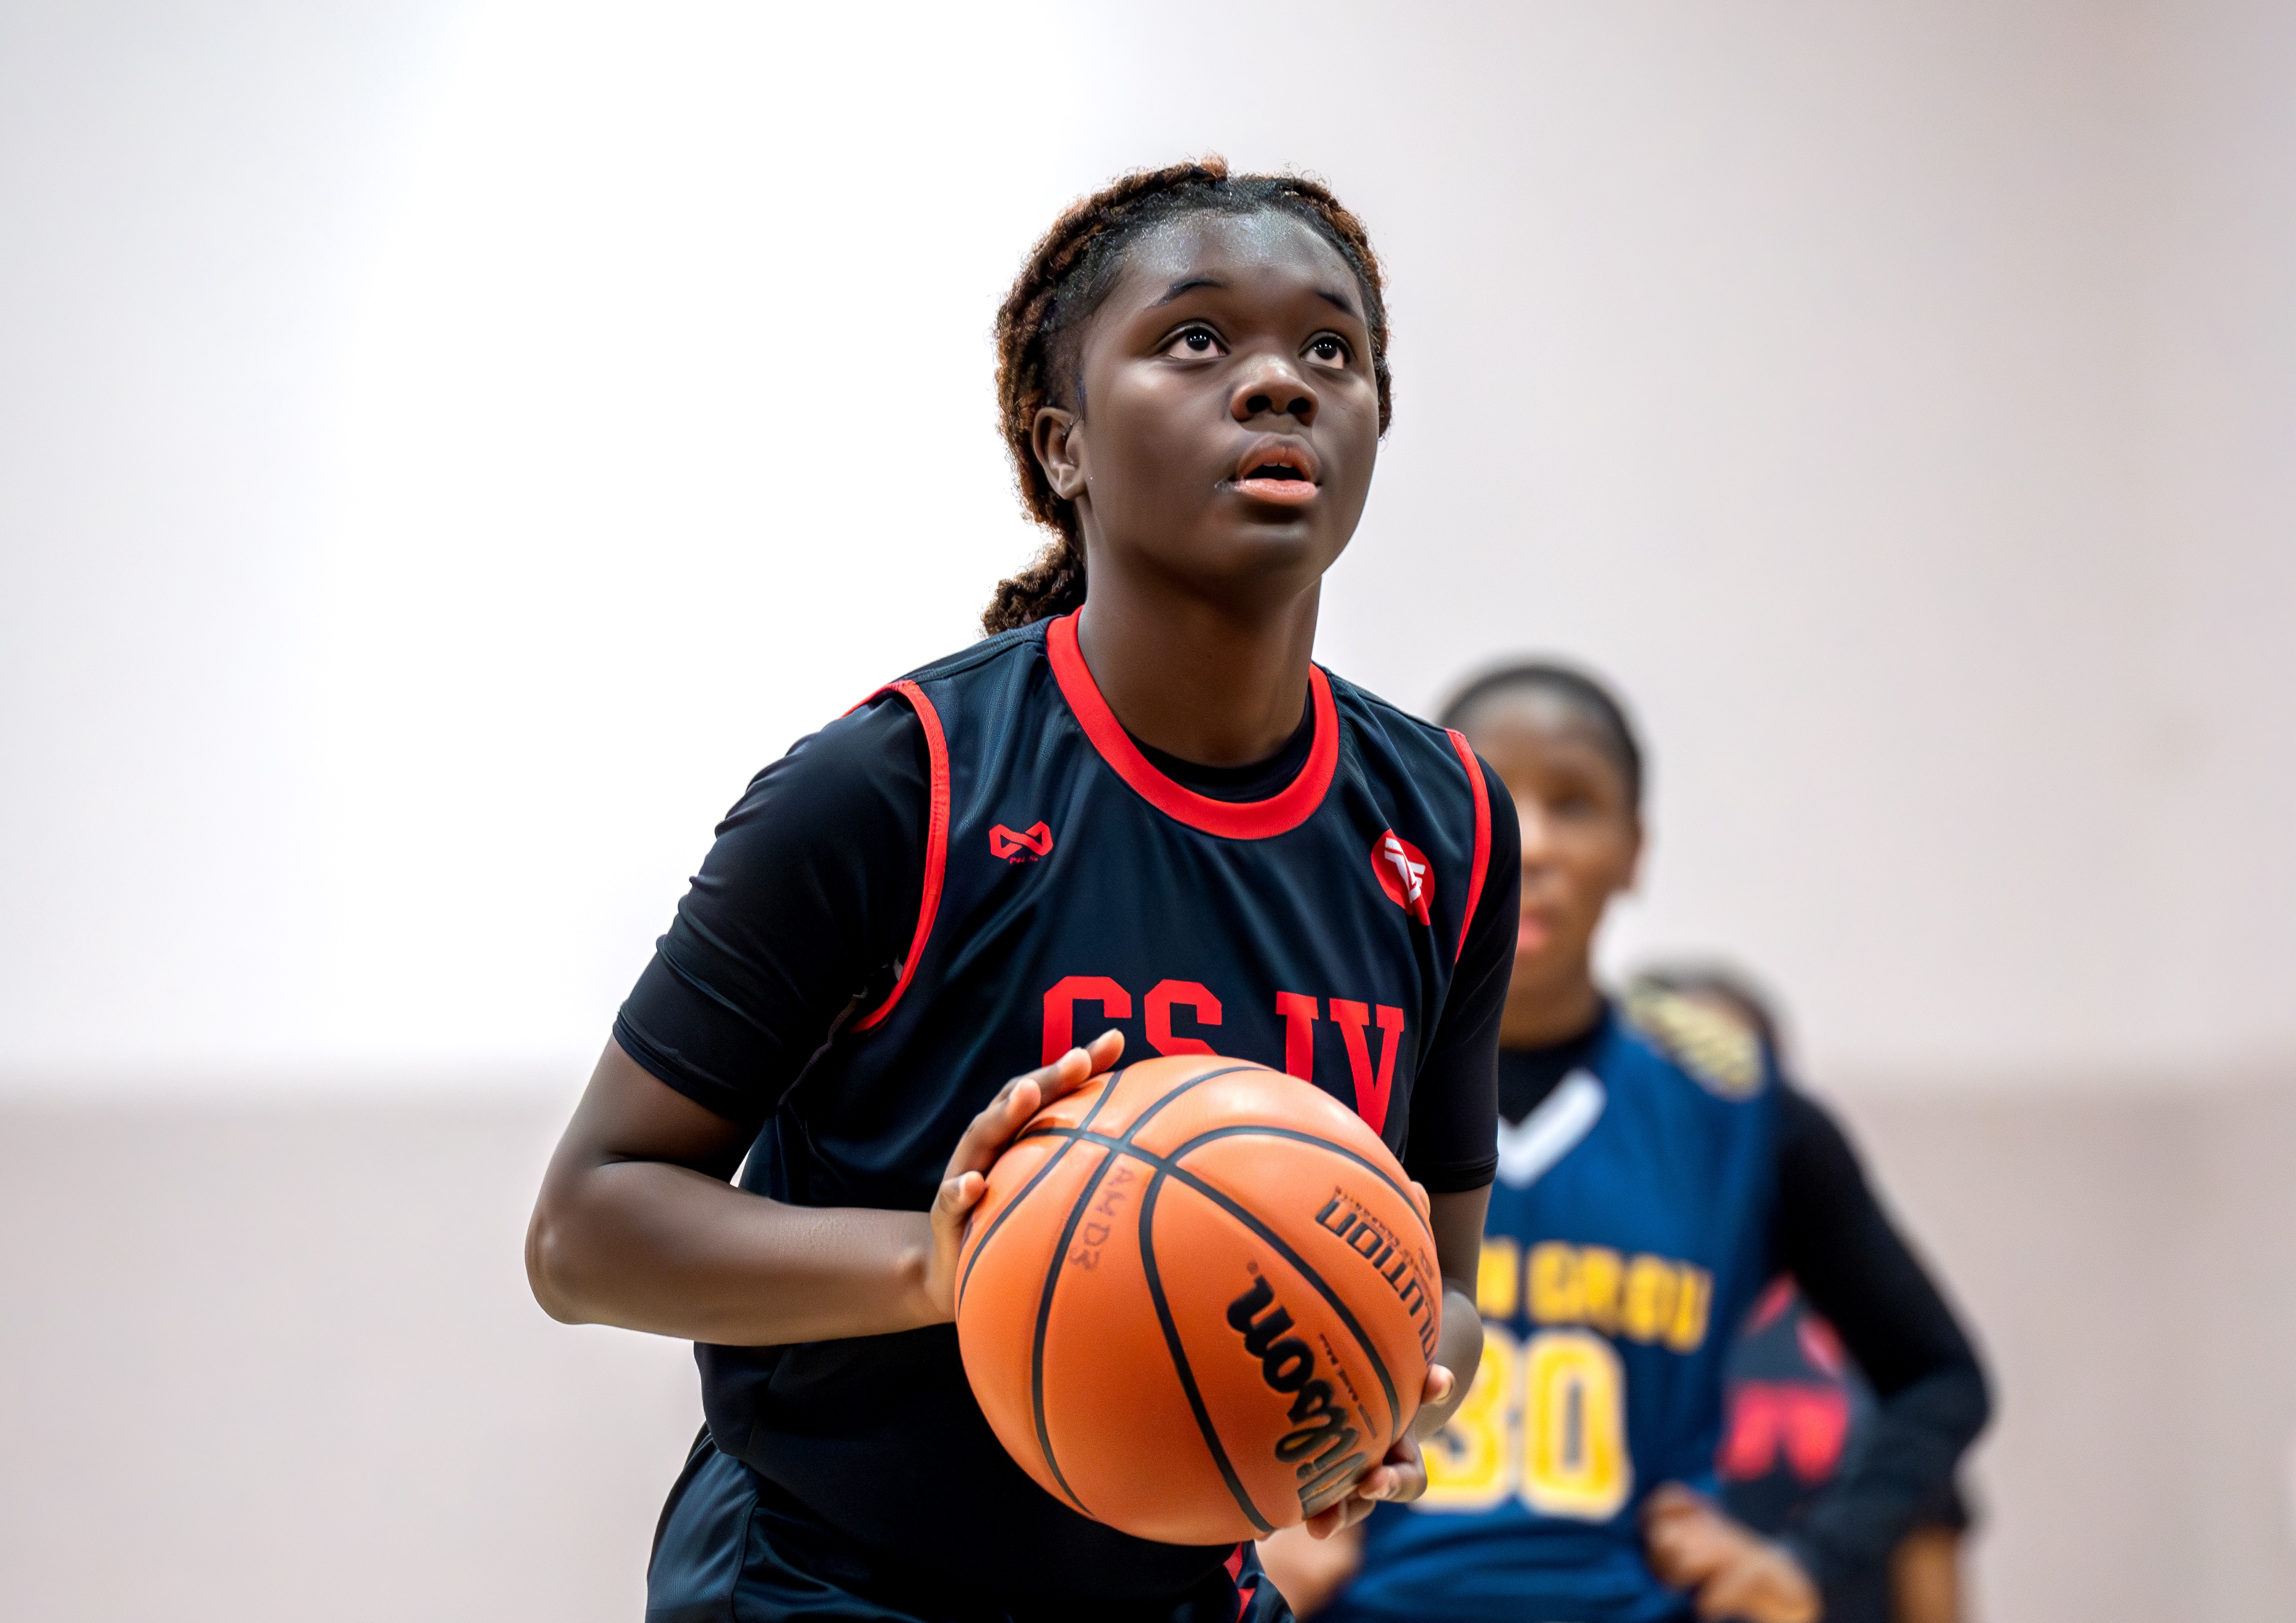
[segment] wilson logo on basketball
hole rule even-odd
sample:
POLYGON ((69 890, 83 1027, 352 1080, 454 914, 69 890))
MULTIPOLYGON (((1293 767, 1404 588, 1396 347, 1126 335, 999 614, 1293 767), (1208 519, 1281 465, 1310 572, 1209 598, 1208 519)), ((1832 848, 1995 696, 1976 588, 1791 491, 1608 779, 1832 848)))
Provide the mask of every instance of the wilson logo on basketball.
POLYGON ((1316 1355, 1304 1339, 1284 1333, 1294 1326, 1291 1313, 1275 1301, 1274 1289, 1263 1275, 1226 1307, 1226 1321, 1242 1334, 1245 1354, 1259 1360, 1263 1379, 1276 1393, 1291 1397, 1288 1416, 1295 1428, 1280 1437, 1273 1451, 1282 1463, 1296 1465, 1299 1500, 1304 1512, 1313 1513, 1316 1501, 1351 1484, 1367 1455, 1355 1447, 1360 1434, 1347 1422, 1344 1406, 1335 1402, 1331 1382, 1315 1376, 1316 1355))
POLYGON ((1035 861, 1050 854, 1054 846, 1054 836, 1046 823, 1039 821, 1024 832, 1016 832, 1000 824, 993 827, 989 834, 991 855, 1013 864, 1035 861))
POLYGON ((1431 906, 1434 881, 1430 863, 1417 848, 1399 838, 1391 829, 1384 832, 1371 849, 1370 859, 1380 882, 1389 898, 1422 923, 1431 923, 1431 906))

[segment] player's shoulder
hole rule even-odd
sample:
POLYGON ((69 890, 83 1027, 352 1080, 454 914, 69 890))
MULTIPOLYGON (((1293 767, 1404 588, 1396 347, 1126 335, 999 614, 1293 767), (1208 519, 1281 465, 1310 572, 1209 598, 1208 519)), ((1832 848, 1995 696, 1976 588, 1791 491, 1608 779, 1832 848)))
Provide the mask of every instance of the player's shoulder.
POLYGON ((794 742, 784 754, 755 775, 727 823, 741 825, 764 816, 781 827, 791 814, 824 831, 846 825, 848 819, 890 807, 905 816, 913 804, 922 805, 930 771, 924 731, 916 711, 888 686, 794 742))
POLYGON ((1630 1044, 1713 1097, 1733 1103, 1748 1102, 1763 1094, 1771 1077, 1763 1037, 1752 1023, 1710 1002, 1644 982, 1631 987, 1619 1002, 1619 1025, 1630 1044))
MULTIPOLYGON (((969 680, 981 678, 996 688, 1000 674, 1025 677, 1031 660, 1042 660, 1046 623, 1040 621, 982 639, 966 648, 914 668, 877 688, 853 708, 802 741, 771 771, 787 769, 809 775, 864 776, 890 769, 898 777, 907 762, 917 758, 921 768, 943 745, 951 703, 963 704, 969 680)), ((1000 696, 992 693, 988 701, 993 709, 1000 696)))
POLYGON ((965 648, 910 670, 888 687, 905 682, 924 684, 960 678, 969 674, 1029 663, 1044 658, 1050 620, 1039 620, 985 637, 965 648))
POLYGON ((1324 668, 1336 707, 1352 722, 1372 750, 1390 754, 1399 764, 1414 771, 1436 766, 1455 778, 1462 775, 1465 760, 1453 733, 1324 668))

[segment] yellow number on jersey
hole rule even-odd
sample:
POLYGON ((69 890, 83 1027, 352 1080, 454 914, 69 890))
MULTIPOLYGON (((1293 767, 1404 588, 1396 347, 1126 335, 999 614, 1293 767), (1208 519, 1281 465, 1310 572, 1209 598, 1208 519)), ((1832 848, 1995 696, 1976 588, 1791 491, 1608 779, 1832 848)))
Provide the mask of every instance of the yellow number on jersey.
POLYGON ((1422 1450, 1429 1484, 1419 1504, 1429 1509, 1464 1512, 1489 1509, 1515 1491, 1514 1451, 1511 1446, 1516 1401, 1516 1350, 1512 1338, 1502 1329, 1485 1326, 1483 1352, 1467 1396, 1443 1429, 1422 1450))
POLYGON ((1419 1505, 1438 1512, 1486 1511, 1516 1494, 1539 1513, 1593 1521, 1607 1521, 1625 1504, 1633 1488, 1633 1471, 1625 1440, 1624 1370, 1617 1353, 1605 1339, 1582 1329, 1539 1331, 1520 1348, 1504 1329, 1486 1325, 1482 1357, 1464 1402, 1423 1450, 1429 1486, 1419 1505))
POLYGON ((1524 1359, 1524 1452, 1521 1496, 1534 1510, 1546 1514, 1595 1521, 1608 1521, 1627 1503, 1634 1476, 1625 1441, 1624 1371, 1617 1352, 1603 1338, 1582 1330, 1550 1330, 1531 1337, 1524 1359))

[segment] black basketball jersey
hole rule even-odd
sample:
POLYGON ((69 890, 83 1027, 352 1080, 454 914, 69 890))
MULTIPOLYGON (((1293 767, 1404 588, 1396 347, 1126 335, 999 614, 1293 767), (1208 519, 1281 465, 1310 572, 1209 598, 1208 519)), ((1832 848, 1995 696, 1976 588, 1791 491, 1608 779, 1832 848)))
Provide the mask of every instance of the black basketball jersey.
MULTIPOLYGON (((1304 768, 1272 799, 1240 803, 1205 798, 1161 774, 1125 732, 1093 684, 1070 617, 1007 633, 891 684, 865 703, 912 706, 926 734, 931 805, 922 907, 890 989, 852 1012, 785 1097, 750 1158, 744 1186, 796 1204, 924 1209, 962 1129, 1004 1082, 1111 1024, 1127 1033, 1127 1057, 1210 1052, 1257 1061, 1308 1079, 1350 1105, 1407 1161, 1413 1092, 1454 984, 1467 927, 1485 898, 1494 820, 1485 772, 1464 742, 1311 668, 1312 739, 1304 768)), ((1232 1553, 1140 1541, 1086 1520, 1038 1488, 1002 1450, 972 1398, 951 1325, 776 1348, 700 1348, 712 1438, 864 1548, 974 1583, 999 1581, 1025 1550, 1029 1587, 1111 1596, 1178 1592, 1232 1553)), ((1487 1145, 1455 1166, 1420 1172, 1439 1188, 1487 1183, 1496 1150, 1487 1145)))

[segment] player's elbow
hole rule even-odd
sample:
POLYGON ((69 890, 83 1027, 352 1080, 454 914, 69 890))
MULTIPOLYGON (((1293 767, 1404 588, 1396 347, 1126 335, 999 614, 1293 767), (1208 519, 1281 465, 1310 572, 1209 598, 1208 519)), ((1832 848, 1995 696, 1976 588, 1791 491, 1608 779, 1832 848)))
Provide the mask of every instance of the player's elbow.
POLYGON ((566 1324, 594 1323, 593 1316, 584 1310, 580 1289, 579 1243, 562 1197, 554 1198, 554 1192, 546 1185, 530 1219, 525 1240, 525 1263, 529 1286, 539 1307, 554 1320, 566 1324))

